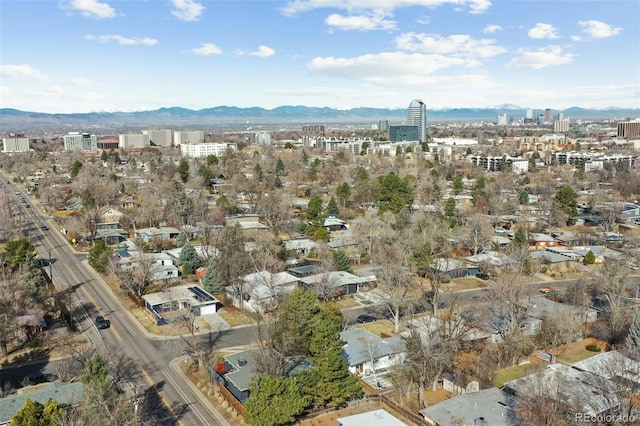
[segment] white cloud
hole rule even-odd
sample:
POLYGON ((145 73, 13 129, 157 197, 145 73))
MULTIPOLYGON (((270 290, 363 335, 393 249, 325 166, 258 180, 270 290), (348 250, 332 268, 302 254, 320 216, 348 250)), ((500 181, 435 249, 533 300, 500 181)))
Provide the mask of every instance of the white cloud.
POLYGON ((222 49, 212 43, 204 43, 199 47, 191 49, 191 52, 197 55, 203 56, 218 55, 223 53, 222 49))
POLYGON ((581 36, 577 35, 573 35, 572 37, 571 35, 571 40, 574 41, 581 41, 583 38, 581 36))
POLYGON ((378 84, 391 84, 407 79, 414 81, 421 79, 426 75, 448 68, 465 66, 468 62, 462 58, 457 58, 441 55, 427 55, 419 53, 386 52, 382 53, 364 55, 351 58, 318 57, 313 59, 306 66, 311 72, 356 80, 362 80, 378 84))
POLYGON ((139 45, 152 46, 157 44, 157 40, 149 38, 126 37, 119 35, 102 35, 98 36, 90 35, 86 35, 85 38, 86 40, 95 41, 102 43, 107 43, 111 41, 114 41, 121 45, 139 45))
POLYGON ((34 68, 29 65, 25 64, 18 65, 10 64, 5 65, 0 65, 0 75, 7 77, 22 78, 30 78, 44 81, 49 79, 39 70, 34 68))
POLYGON ((490 39, 474 39, 468 35, 460 34, 443 37, 439 35, 430 35, 414 33, 406 33, 398 36, 395 40, 396 46, 400 49, 410 51, 425 53, 448 54, 470 57, 492 57, 506 52, 505 48, 495 45, 496 40, 490 39))
POLYGON ((192 0, 172 0, 174 8, 171 12, 173 16, 180 20, 191 22, 198 21, 203 12, 205 8, 201 3, 196 2, 192 0))
POLYGON ((0 85, 0 96, 5 97, 10 96, 11 92, 11 91, 8 87, 0 85))
POLYGON ((257 51, 249 52, 248 55, 253 56, 264 58, 272 56, 275 54, 275 50, 267 46, 261 45, 260 44, 257 51))
POLYGON ((528 31, 528 36, 533 39, 555 39, 560 37, 557 33, 557 29, 553 25, 544 23, 538 23, 528 31))
POLYGON ((83 77, 77 76, 72 76, 68 78, 68 81, 73 84, 79 86, 91 86, 95 84, 92 80, 83 77))
POLYGON ((521 68, 542 69, 551 66, 569 64, 573 62, 573 58, 575 55, 563 51, 560 46, 552 45, 535 50, 530 50, 521 48, 517 50, 517 54, 510 62, 506 64, 506 68, 521 68))
POLYGON ((471 14, 484 13, 491 7, 491 0, 395 0, 375 1, 375 2, 359 0, 294 0, 287 3, 281 10, 284 15, 291 16, 306 12, 312 10, 324 8, 335 8, 348 11, 351 13, 357 11, 374 11, 378 14, 389 15, 397 8, 417 6, 432 8, 447 4, 458 6, 455 10, 468 10, 471 14))
POLYGON ((70 8, 80 11, 83 16, 95 18, 100 19, 108 18, 112 18, 116 16, 116 12, 109 4, 95 0, 72 0, 70 3, 70 8))
POLYGON ((396 23, 395 21, 387 20, 381 15, 368 16, 364 15, 354 16, 344 16, 337 14, 331 14, 325 19, 325 23, 329 26, 341 30, 357 30, 361 31, 380 30, 390 30, 395 29, 396 23))
POLYGON ((489 25, 488 25, 483 29, 483 33, 488 34, 492 34, 498 31, 501 31, 502 29, 503 28, 499 25, 491 24, 489 25))
POLYGON ((587 21, 579 21, 578 25, 582 30, 586 34, 591 38, 598 39, 602 38, 606 38, 617 35, 622 31, 622 27, 613 27, 603 22, 595 20, 589 20, 587 21))

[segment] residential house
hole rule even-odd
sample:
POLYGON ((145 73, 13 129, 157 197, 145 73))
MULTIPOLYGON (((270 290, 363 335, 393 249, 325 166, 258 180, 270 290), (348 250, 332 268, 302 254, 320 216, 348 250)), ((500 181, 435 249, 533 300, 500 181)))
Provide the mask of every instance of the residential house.
POLYGON ((116 226, 104 226, 102 227, 98 226, 98 229, 114 229, 119 228, 119 220, 123 217, 124 213, 115 207, 111 206, 105 206, 100 209, 98 213, 98 225, 110 225, 114 224, 116 226))
POLYGON ((369 376, 373 374, 382 373, 403 360, 405 352, 405 340, 395 337, 381 337, 366 330, 361 328, 349 328, 340 333, 341 338, 344 343, 343 348, 348 364, 350 373, 369 376))
POLYGON ((337 418, 338 426, 407 426, 407 424, 383 409, 377 409, 370 411, 353 415, 337 418))
MULTIPOLYGON (((547 319, 555 313, 564 312, 568 314, 565 319, 571 318, 580 324, 587 323, 591 323, 597 321, 597 311, 592 308, 585 308, 585 309, 575 306, 554 301, 542 296, 538 296, 531 299, 526 303, 527 315, 543 320, 547 319)), ((577 338, 582 337, 579 334, 577 338)))
POLYGON ((267 271, 262 271, 246 275, 243 279, 243 283, 241 288, 242 296, 242 303, 237 293, 238 289, 234 286, 230 286, 226 288, 227 293, 232 301, 233 305, 251 312, 258 312, 263 313, 276 306, 279 296, 290 293, 298 286, 299 278, 287 272, 271 273, 267 271))
POLYGON ((343 231, 348 229, 348 226, 346 222, 338 218, 333 215, 328 215, 325 219, 323 226, 325 228, 330 232, 339 231, 343 231))
POLYGON ((0 398, 0 426, 10 426, 11 420, 23 407, 27 398, 44 405, 48 400, 55 400, 62 406, 76 407, 81 404, 84 394, 84 386, 82 382, 67 383, 57 381, 43 385, 39 385, 28 392, 24 392, 0 398))
POLYGON ((260 222, 259 215, 251 214, 247 214, 245 215, 240 215, 230 216, 225 218, 225 225, 228 227, 234 226, 237 224, 244 230, 261 230, 268 229, 268 226, 260 222))
POLYGON ((148 264, 153 280, 164 282, 177 280, 179 276, 179 271, 172 258, 167 253, 153 253, 131 252, 120 249, 113 255, 118 257, 116 262, 119 268, 123 270, 133 270, 141 266, 142 263, 148 264))
POLYGON ((159 325, 166 324, 163 314, 176 311, 183 311, 195 316, 199 316, 214 313, 222 306, 220 301, 200 287, 195 285, 185 285, 168 288, 162 291, 143 295, 142 297, 145 302, 145 306, 155 317, 159 325))
POLYGON ((297 256, 301 257, 309 255, 312 251, 317 248, 317 243, 313 240, 306 238, 297 238, 290 240, 285 240, 284 243, 285 250, 295 252, 297 256))
MULTIPOLYGON (((228 355, 224 356, 224 361, 216 365, 211 372, 213 379, 223 387, 226 391, 232 395, 232 398, 241 403, 247 400, 250 395, 249 387, 252 381, 253 377, 257 372, 257 364, 262 361, 263 351, 261 348, 251 348, 228 355)), ((292 375, 311 367, 310 363, 304 359, 296 358, 285 358, 288 369, 287 374, 292 375)))
POLYGON ((136 229, 135 233, 135 237, 140 239, 146 243, 156 239, 166 239, 164 240, 174 239, 182 232, 174 227, 162 226, 163 227, 157 227, 136 229))
POLYGON ((376 276, 358 276, 345 271, 331 271, 324 273, 320 273, 300 278, 301 285, 312 290, 322 296, 332 298, 339 297, 343 295, 356 293, 359 291, 367 290, 372 287, 376 280, 376 276))
POLYGON ((560 245, 560 242, 550 235, 542 233, 529 233, 528 238, 530 246, 537 248, 551 247, 560 245))
POLYGON ((629 384, 628 388, 640 397, 640 362, 627 357, 623 352, 617 351, 610 351, 601 353, 573 364, 573 368, 588 373, 595 374, 608 380, 611 380, 619 384, 629 384))
MULTIPOLYGON (((217 248, 211 245, 193 245, 194 249, 198 258, 203 261, 206 261, 211 258, 215 258, 220 254, 217 248)), ((176 262, 177 262, 180 256, 183 247, 179 247, 172 249, 164 251, 168 255, 176 262)))
POLYGON ((515 414, 516 406, 516 401, 514 397, 495 387, 482 390, 475 393, 467 393, 432 405, 419 411, 428 424, 433 426, 470 425, 515 426, 520 424, 515 414))
POLYGON ((435 258, 431 266, 432 272, 441 276, 445 276, 450 279, 461 278, 470 275, 474 275, 478 272, 478 268, 475 266, 468 267, 470 266, 464 261, 452 258, 435 258))
POLYGON ((505 391, 518 398, 535 398, 539 395, 544 395, 565 404, 572 413, 591 417, 606 414, 616 414, 620 406, 619 387, 614 382, 603 377, 562 364, 550 364, 542 371, 517 379, 506 382, 504 386, 505 391))

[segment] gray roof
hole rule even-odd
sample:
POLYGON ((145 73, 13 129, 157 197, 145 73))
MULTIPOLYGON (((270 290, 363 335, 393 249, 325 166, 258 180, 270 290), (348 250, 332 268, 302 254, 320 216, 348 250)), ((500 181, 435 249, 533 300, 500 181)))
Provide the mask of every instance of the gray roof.
POLYGON ((371 342, 375 360, 391 354, 403 353, 405 350, 405 344, 404 340, 396 337, 382 338, 366 330, 359 328, 351 328, 340 333, 343 342, 346 342, 343 347, 349 366, 356 366, 371 360, 367 347, 367 342, 371 342))
POLYGON ((239 390, 243 391, 248 390, 253 377, 256 373, 256 359, 261 358, 261 350, 257 348, 249 349, 226 356, 224 358, 226 362, 233 366, 234 371, 225 375, 226 379, 232 382, 239 390), (242 365, 241 359, 242 360, 246 361, 246 364, 242 365))
POLYGON ((0 398, 0 424, 10 423, 11 419, 23 406, 27 398, 42 404, 46 403, 49 399, 53 399, 63 405, 69 405, 74 406, 79 404, 82 400, 84 391, 82 382, 69 383, 61 382, 53 382, 37 390, 3 398, 0 398))
POLYGON ((615 392, 616 386, 613 382, 597 375, 561 364, 551 364, 542 371, 505 383, 505 387, 517 395, 528 397, 534 396, 539 392, 544 392, 554 399, 564 402, 585 414, 594 415, 602 413, 619 405, 620 401, 615 392))
POLYGON ((406 426, 407 424, 383 409, 378 409, 372 411, 339 418, 337 419, 339 426, 406 426))
POLYGON ((465 419, 458 424, 471 425, 475 424, 476 419, 483 418, 486 424, 493 426, 514 426, 518 425, 513 409, 515 405, 515 399, 510 395, 497 388, 490 388, 474 393, 463 394, 442 402, 433 405, 419 411, 425 418, 430 419, 441 425, 447 425, 452 424, 452 417, 465 419))
POLYGON ((351 284, 362 284, 376 281, 376 276, 371 276, 363 277, 352 274, 345 271, 331 271, 326 273, 322 273, 300 278, 301 282, 308 285, 312 285, 326 281, 327 288, 337 288, 351 284))
POLYGON ((572 366, 580 370, 596 374, 607 379, 613 379, 618 382, 617 378, 622 378, 640 384, 640 362, 627 357, 618 351, 610 351, 601 353, 576 363, 572 366))

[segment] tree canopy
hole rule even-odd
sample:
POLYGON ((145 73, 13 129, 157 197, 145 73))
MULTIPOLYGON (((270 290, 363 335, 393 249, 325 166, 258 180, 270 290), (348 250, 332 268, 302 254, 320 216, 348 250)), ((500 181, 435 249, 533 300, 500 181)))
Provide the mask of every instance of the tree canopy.
POLYGON ((293 423, 298 415, 308 406, 308 398, 303 394, 301 389, 297 382, 295 377, 276 377, 265 375, 258 375, 254 377, 250 387, 250 396, 244 404, 246 412, 246 419, 249 424, 263 426, 275 426, 293 423))
POLYGON ((379 190, 377 200, 379 203, 379 214, 381 215, 388 211, 393 213, 397 213, 406 208, 410 207, 413 201, 413 194, 407 178, 402 179, 392 172, 378 177, 379 190))

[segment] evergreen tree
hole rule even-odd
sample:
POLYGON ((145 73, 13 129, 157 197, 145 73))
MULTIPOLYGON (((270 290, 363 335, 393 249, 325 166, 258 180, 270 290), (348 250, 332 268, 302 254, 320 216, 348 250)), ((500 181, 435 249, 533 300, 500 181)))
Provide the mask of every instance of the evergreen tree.
POLYGON ((462 177, 461 175, 454 175, 452 179, 452 184, 453 194, 458 195, 462 194, 464 187, 462 177))
POLYGON ((73 163, 70 173, 72 178, 78 177, 77 176, 82 168, 83 164, 78 160, 77 160, 73 163))
POLYGON ((577 215, 577 194, 571 186, 564 186, 557 191, 554 199, 554 203, 567 215, 569 219, 574 219, 577 215))
POLYGON ((107 247, 103 240, 98 240, 90 251, 88 259, 89 264, 97 271, 101 273, 105 273, 108 260, 111 254, 111 250, 107 247))
POLYGON ((111 384, 112 382, 110 377, 109 377, 107 364, 105 359, 100 354, 96 354, 86 362, 82 375, 80 377, 80 381, 85 385, 90 385, 98 383, 107 384, 111 384))
POLYGON ((444 209, 444 213, 447 218, 455 218, 456 216, 456 201, 453 197, 449 197, 445 203, 444 209))
POLYGON ((11 426, 59 426, 61 417, 63 413, 63 409, 56 400, 50 399, 43 405, 36 401, 26 398, 24 405, 11 419, 11 426))
POLYGON ((393 213, 397 213, 410 206, 413 201, 413 194, 406 178, 402 179, 392 172, 391 171, 388 175, 379 176, 377 180, 379 188, 377 196, 377 200, 379 203, 379 214, 383 215, 387 210, 393 213))
POLYGON ((184 276, 188 276, 193 274, 194 272, 194 267, 192 263, 193 262, 187 261, 182 264, 182 273, 184 276))
POLYGON ((595 263, 596 259, 595 255, 590 249, 586 254, 584 258, 584 263, 588 265, 592 265, 595 263))
POLYGON ((108 159, 108 155, 106 151, 107 150, 103 150, 101 154, 101 160, 102 162, 106 162, 108 159))
POLYGON ((316 194, 311 197, 307 205, 306 212, 306 219, 311 222, 317 225, 319 224, 321 218, 323 217, 322 212, 322 198, 316 194))
POLYGON ((282 188, 283 186, 282 182, 279 176, 276 176, 274 180, 274 187, 277 188, 282 188))
POLYGON ((640 360, 640 312, 637 312, 631 325, 629 331, 626 341, 627 349, 631 357, 636 360, 640 360))
POLYGON ((339 211, 337 203, 334 197, 332 196, 327 206, 327 214, 330 215, 338 216, 339 215, 339 211))
POLYGON ((293 423, 298 415, 302 413, 309 403, 308 399, 302 392, 296 381, 295 377, 276 377, 265 375, 256 375, 253 379, 250 385, 250 396, 244 404, 246 417, 247 422, 252 425, 265 426, 274 426, 285 425, 293 423))
MULTIPOLYGON (((326 228, 322 227, 317 227, 313 233, 313 239, 317 241, 329 242, 330 238, 329 232, 326 228)), ((314 228, 312 227, 307 228, 310 230, 314 229, 314 228)))
POLYGON ((425 277, 432 266, 433 257, 432 253, 432 249, 430 243, 426 242, 422 247, 413 252, 410 259, 412 264, 416 267, 417 272, 421 277, 425 277))
POLYGON ((336 195, 340 204, 341 205, 343 209, 348 205, 351 194, 351 188, 347 182, 344 182, 338 186, 336 190, 336 195))
POLYGON ((185 233, 180 233, 176 238, 176 247, 178 247, 179 248, 184 246, 188 241, 188 239, 185 233))
POLYGON ((177 172, 180 178, 183 183, 186 183, 189 177, 189 165, 186 159, 182 158, 179 163, 179 164, 176 169, 177 172))
POLYGON ((511 243, 515 245, 513 246, 521 247, 528 246, 529 244, 528 236, 527 235, 523 228, 519 227, 518 227, 514 233, 514 237, 511 243))
POLYGON ((203 278, 203 286, 208 293, 213 294, 217 294, 222 292, 223 285, 219 278, 217 268, 216 260, 212 257, 209 261, 206 272, 203 278))
POLYGON ((271 338, 274 348, 278 348, 279 352, 286 356, 303 355, 308 355, 310 350, 310 341, 319 317, 322 313, 322 309, 316 295, 302 287, 298 287, 291 293, 284 298, 275 313, 275 319, 273 328, 271 332, 271 338))
POLYGON ((279 159, 278 157, 275 168, 275 172, 277 176, 281 174, 285 169, 285 167, 283 162, 280 157, 279 159))
POLYGON ((197 254, 195 249, 188 240, 182 247, 178 260, 178 265, 182 265, 186 262, 190 262, 192 266, 195 266, 197 261, 197 254))
POLYGON ((5 263, 6 261, 11 269, 18 269, 20 266, 30 262, 34 258, 36 251, 35 247, 32 243, 25 239, 12 239, 7 241, 4 248, 4 252, 1 257, 2 257, 5 263))
POLYGON ((208 155, 206 159, 207 165, 208 167, 218 165, 219 161, 216 155, 211 154, 209 155, 208 155))
POLYGON ((334 250, 333 253, 333 259, 332 270, 337 271, 342 271, 351 272, 353 264, 351 260, 345 252, 341 250, 334 250))
POLYGON ((310 358, 314 369, 299 373, 300 381, 304 385, 305 391, 311 398, 315 407, 339 407, 345 404, 349 399, 360 396, 362 392, 362 388, 357 379, 349 373, 347 361, 344 356, 342 343, 338 329, 333 321, 323 314, 313 329, 313 334, 310 341, 310 358))

